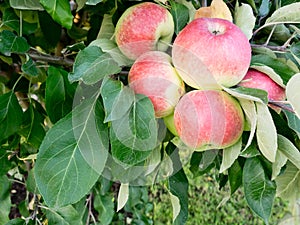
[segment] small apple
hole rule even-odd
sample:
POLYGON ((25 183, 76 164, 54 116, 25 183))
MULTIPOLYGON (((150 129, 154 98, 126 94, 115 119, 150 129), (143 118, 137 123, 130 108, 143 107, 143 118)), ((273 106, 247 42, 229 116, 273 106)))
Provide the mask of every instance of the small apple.
POLYGON ((230 87, 235 85, 241 81, 245 75, 249 67, 251 58, 251 47, 247 38, 240 28, 231 22, 230 21, 218 18, 198 18, 189 23, 178 35, 175 39, 172 50, 172 58, 175 67, 185 83, 194 88, 199 89, 221 89, 220 84, 226 87, 230 87))
POLYGON ((196 150, 216 149, 220 149, 228 147, 236 143, 242 135, 244 127, 244 115, 238 101, 224 91, 216 90, 195 90, 189 92, 182 97, 175 108, 174 115, 174 122, 179 137, 187 146, 196 150))
MULTIPOLYGON (((284 88, 279 85, 266 74, 257 70, 253 69, 249 69, 246 75, 243 79, 238 85, 243 87, 260 89, 265 90, 268 94, 268 99, 272 101, 282 101, 286 99, 285 90, 284 88)), ((272 105, 268 105, 275 110, 275 111, 280 112, 280 108, 272 105)))
POLYGON ((133 6, 127 9, 122 15, 118 21, 116 27, 115 38, 116 42, 122 53, 130 59, 135 60, 139 56, 144 53, 148 51, 155 50, 163 51, 167 50, 168 46, 171 42, 174 31, 174 25, 173 18, 169 11, 165 8, 157 4, 149 2, 145 2, 133 6))
POLYGON ((159 51, 150 51, 145 53, 138 57, 132 66, 129 72, 128 78, 129 86, 133 89, 135 93, 142 94, 148 96, 152 102, 154 107, 156 118, 164 117, 170 115, 173 111, 180 98, 185 92, 185 88, 184 83, 177 73, 176 69, 172 66, 171 57, 167 53, 159 51))

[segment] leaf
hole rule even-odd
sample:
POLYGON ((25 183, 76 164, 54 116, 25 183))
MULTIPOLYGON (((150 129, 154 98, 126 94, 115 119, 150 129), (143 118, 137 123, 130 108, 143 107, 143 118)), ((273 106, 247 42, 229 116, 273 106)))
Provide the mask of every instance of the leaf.
POLYGON ((28 44, 25 38, 21 37, 19 37, 12 32, 7 30, 3 30, 0 34, 0 52, 5 55, 10 57, 11 53, 24 53, 28 51, 30 46, 28 44))
POLYGON ((287 161, 287 157, 279 150, 278 149, 276 156, 275 161, 272 165, 272 178, 270 179, 274 180, 280 173, 282 168, 286 163, 287 161))
POLYGON ((231 95, 239 99, 244 99, 253 101, 261 103, 266 103, 268 102, 267 93, 266 91, 258 89, 242 87, 232 88, 227 88, 223 87, 224 90, 231 95))
POLYGON ((284 23, 300 23, 300 17, 299 13, 300 9, 300 4, 298 1, 297 3, 293 3, 289 5, 284 6, 278 9, 266 20, 266 24, 271 23, 277 22, 284 23))
POLYGON ((121 52, 116 44, 113 40, 105 39, 96 39, 89 44, 89 46, 98 46, 103 52, 107 53, 113 58, 115 62, 117 62, 119 66, 128 66, 133 64, 133 61, 129 59, 121 53, 121 52))
POLYGON ((243 99, 239 99, 239 102, 243 110, 246 117, 246 119, 250 125, 250 134, 247 142, 243 150, 242 151, 246 150, 251 144, 255 134, 257 123, 257 116, 255 104, 253 101, 243 99))
POLYGON ((0 211, 0 224, 4 224, 8 222, 9 220, 9 216, 11 207, 10 192, 11 187, 10 182, 5 174, 0 176, 0 200, 1 204, 0 211))
POLYGON ((94 205, 95 208, 99 214, 99 216, 98 218, 101 223, 101 224, 106 225, 112 224, 111 223, 115 213, 114 204, 114 197, 111 193, 111 195, 104 195, 97 194, 96 196, 95 194, 94 205))
POLYGON ((243 172, 242 168, 239 163, 237 159, 236 161, 234 161, 233 165, 228 169, 228 173, 230 188, 231 195, 241 186, 242 182, 242 178, 243 172))
POLYGON ((45 100, 45 105, 47 113, 52 123, 55 123, 66 115, 72 110, 73 104, 73 100, 77 85, 75 84, 69 84, 67 77, 68 73, 65 70, 51 66, 50 66, 48 70, 48 76, 46 81, 45 100))
POLYGON ((71 29, 73 22, 73 15, 72 15, 69 3, 69 1, 65 0, 40 0, 40 2, 45 9, 51 16, 54 20, 63 26, 68 29, 71 29))
POLYGON ((53 209, 46 210, 46 214, 48 221, 49 224, 64 225, 83 225, 82 221, 80 220, 80 216, 79 214, 73 206, 69 205, 62 208, 55 210, 51 210, 53 209))
POLYGON ((178 150, 175 145, 170 142, 166 147, 166 151, 169 156, 171 157, 173 164, 173 171, 176 171, 169 177, 168 182, 168 187, 172 197, 172 203, 174 211, 173 212, 173 224, 176 225, 180 225, 185 224, 188 218, 188 180, 182 167, 179 156, 178 151, 178 150))
POLYGON ((274 162, 275 160, 277 148, 278 147, 277 142, 277 133, 276 128, 271 115, 266 105, 260 103, 256 103, 257 111, 257 128, 256 133, 257 141, 259 148, 261 152, 270 162, 274 162))
POLYGON ((128 200, 129 196, 129 184, 127 183, 121 183, 120 188, 118 194, 117 208, 117 212, 123 208, 128 200))
POLYGON ((102 97, 105 110, 105 118, 104 122, 107 122, 120 119, 123 116, 128 112, 134 102, 135 98, 134 92, 129 88, 125 86, 125 88, 121 81, 118 81, 108 77, 105 77, 102 83, 101 88, 101 95, 102 97))
POLYGON ((249 40, 251 39, 253 32, 253 30, 255 26, 256 18, 253 13, 253 11, 250 5, 242 3, 240 7, 238 2, 237 0, 234 15, 234 21, 237 26, 241 28, 241 29, 248 39, 249 40))
POLYGON ((259 15, 260 17, 264 17, 268 15, 270 10, 270 5, 271 5, 268 0, 262 0, 261 3, 261 4, 259 8, 259 15))
POLYGON ((26 54, 26 62, 22 64, 22 67, 21 68, 24 73, 30 76, 37 77, 39 73, 37 69, 36 64, 29 55, 26 54))
POLYGON ((288 126, 295 131, 299 133, 300 133, 300 118, 296 115, 293 113, 289 111, 285 110, 283 110, 283 111, 287 118, 288 122, 288 126))
POLYGON ((281 135, 278 135, 278 151, 279 151, 285 155, 288 159, 289 160, 300 170, 300 151, 296 148, 292 142, 285 137, 281 135))
POLYGON ((289 80, 287 84, 286 91, 287 100, 289 101, 293 108, 295 112, 299 119, 300 117, 300 95, 299 91, 300 79, 300 74, 296 74, 289 80))
POLYGON ((10 92, 0 96, 0 141, 1 141, 7 138, 11 135, 15 133, 20 130, 22 122, 23 111, 22 110, 14 93, 14 92, 10 91, 10 92))
POLYGON ((177 34, 185 27, 189 20, 189 10, 185 5, 178 3, 174 1, 170 1, 171 6, 171 10, 170 11, 173 17, 173 19, 175 27, 175 33, 177 34))
POLYGON ((95 5, 103 1, 104 0, 87 0, 86 3, 88 5, 95 5))
POLYGON ((231 146, 224 149, 223 152, 223 157, 221 165, 219 171, 219 173, 222 173, 232 166, 234 162, 238 157, 241 151, 242 147, 242 140, 241 138, 238 142, 231 146))
POLYGON ((69 78, 70 82, 81 81, 88 85, 94 84, 102 79, 107 75, 117 74, 122 70, 109 54, 103 52, 99 47, 93 46, 88 46, 83 50, 79 52, 75 60, 73 68, 73 73, 69 73, 69 78))
POLYGON ((9 2, 11 7, 16 9, 23 10, 44 10, 44 9, 41 5, 39 1, 40 0, 10 0, 9 2))
POLYGON ((296 72, 286 64, 276 58, 273 58, 268 55, 258 54, 260 55, 256 55, 252 56, 251 61, 251 67, 254 66, 267 66, 273 69, 276 74, 280 75, 281 79, 282 78, 284 85, 285 83, 286 85, 289 80, 296 72))
POLYGON ((48 206, 57 208, 77 202, 88 192, 98 179, 103 170, 108 154, 108 134, 107 127, 103 124, 104 114, 100 104, 97 100, 98 95, 96 95, 84 101, 79 105, 70 113, 58 122, 48 131, 44 140, 40 147, 35 166, 35 176, 38 188, 48 206))
POLYGON ((111 148, 112 154, 114 158, 121 162, 129 165, 133 165, 146 159, 152 151, 158 145, 157 140, 157 129, 158 131, 157 123, 155 118, 153 106, 151 102, 147 97, 140 95, 136 95, 135 100, 127 114, 126 114, 121 118, 117 120, 113 120, 111 123, 110 135, 111 141, 111 148))
POLYGON ((20 218, 15 218, 17 219, 13 219, 11 220, 7 223, 4 225, 27 225, 27 224, 26 220, 24 220, 20 218))
POLYGON ((218 151, 216 150, 206 150, 208 151, 200 152, 193 152, 190 162, 190 168, 189 168, 195 178, 196 177, 202 175, 206 173, 215 166, 215 162, 214 164, 215 159, 218 154, 218 151))
POLYGON ((263 219, 267 225, 270 216, 275 195, 276 191, 276 187, 275 182, 272 182, 266 175, 263 167, 261 163, 257 157, 253 158, 248 158, 245 163, 243 173, 243 182, 245 197, 250 208, 259 216, 263 219))
POLYGON ((113 16, 108 14, 104 14, 100 29, 99 33, 98 34, 97 39, 106 39, 108 40, 112 38, 114 34, 115 30, 115 27, 112 20, 113 18, 113 16))

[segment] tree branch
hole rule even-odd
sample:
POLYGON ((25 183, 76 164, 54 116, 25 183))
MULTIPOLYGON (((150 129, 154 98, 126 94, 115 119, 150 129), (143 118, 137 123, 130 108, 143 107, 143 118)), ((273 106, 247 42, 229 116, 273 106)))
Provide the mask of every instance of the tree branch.
POLYGON ((48 54, 44 54, 37 52, 33 50, 30 50, 28 53, 28 54, 33 60, 38 61, 45 62, 58 65, 69 67, 72 67, 74 63, 75 62, 71 59, 65 58, 66 57, 53 56, 48 54))

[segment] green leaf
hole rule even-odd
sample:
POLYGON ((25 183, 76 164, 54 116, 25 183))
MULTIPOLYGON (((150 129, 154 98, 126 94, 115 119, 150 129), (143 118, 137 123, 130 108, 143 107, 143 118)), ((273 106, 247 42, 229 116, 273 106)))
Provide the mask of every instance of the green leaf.
POLYGON ((113 16, 108 14, 104 14, 100 29, 99 33, 98 34, 97 39, 106 39, 108 40, 112 38, 114 34, 115 30, 115 27, 113 23, 113 16))
POLYGON ((266 24, 271 23, 277 22, 284 23, 300 23, 300 13, 299 15, 300 7, 300 3, 298 2, 285 6, 284 6, 278 9, 266 20, 266 24))
POLYGON ((134 92, 128 87, 124 86, 122 82, 117 80, 112 79, 107 76, 104 79, 101 86, 101 95, 102 97, 105 110, 105 118, 104 122, 107 122, 119 119, 127 113, 132 106, 134 102, 135 98, 134 92))
POLYGON ((0 200, 1 204, 0 211, 0 224, 4 224, 8 222, 9 220, 9 216, 11 207, 10 192, 11 187, 10 186, 10 182, 5 174, 0 176, 0 200))
POLYGON ((69 1, 65 0, 40 0, 40 2, 46 10, 51 16, 54 20, 63 26, 68 29, 71 29, 73 22, 73 16, 71 13, 69 1))
POLYGON ((278 135, 278 150, 286 156, 300 171, 300 151, 294 146, 292 142, 285 137, 281 135, 278 135))
POLYGON ((288 122, 288 126, 295 131, 299 133, 300 133, 300 118, 296 115, 293 113, 289 111, 285 110, 283 110, 283 111, 287 118, 288 122))
POLYGON ((173 209, 173 224, 176 225, 180 225, 185 224, 188 218, 188 180, 183 169, 180 167, 182 167, 179 156, 178 152, 178 148, 176 148, 176 146, 170 142, 166 147, 166 151, 169 156, 171 157, 173 164, 173 171, 176 171, 169 177, 168 182, 169 190, 171 194, 172 203, 173 209))
POLYGON ((103 0, 87 0, 86 3, 88 5, 95 5, 101 2, 103 2, 103 0))
POLYGON ((223 87, 223 88, 226 92, 239 99, 244 99, 258 102, 262 103, 266 103, 268 102, 267 93, 266 91, 259 89, 249 88, 243 87, 231 88, 227 88, 223 87))
POLYGON ((151 102, 147 97, 140 95, 136 95, 136 96, 130 110, 121 118, 117 120, 113 120, 111 123, 110 135, 111 141, 111 148, 112 154, 114 158, 121 162, 129 165, 133 165, 146 159, 152 151, 158 145, 157 140, 157 129, 158 131, 157 123, 155 118, 153 106, 151 102))
POLYGON ((276 128, 271 115, 267 106, 263 104, 259 103, 256 103, 257 113, 257 128, 256 133, 257 141, 259 148, 259 149, 263 155, 264 156, 271 162, 275 162, 276 153, 278 145, 277 144, 277 133, 276 128))
POLYGON ((195 177, 202 175, 206 173, 215 166, 215 162, 214 164, 215 159, 218 154, 218 151, 216 150, 206 150, 208 151, 200 152, 193 152, 190 162, 190 170, 193 174, 194 178, 195 177))
POLYGON ((28 44, 25 38, 21 37, 19 37, 12 32, 7 30, 5 30, 0 33, 0 52, 5 55, 10 57, 11 53, 24 53, 28 51, 30 46, 28 44))
POLYGON ((81 80, 88 85, 93 84, 103 79, 106 75, 110 75, 120 73, 121 69, 111 56, 107 53, 104 53, 99 47, 93 46, 88 46, 83 50, 79 52, 75 60, 73 68, 73 73, 69 73, 69 80, 72 82, 81 80))
POLYGON ((261 3, 261 4, 258 11, 259 11, 259 16, 263 17, 267 16, 270 10, 270 5, 271 5, 268 0, 262 0, 261 3))
POLYGON ((98 46, 103 52, 107 53, 113 58, 115 62, 117 62, 119 66, 128 66, 133 64, 133 61, 129 59, 121 53, 121 52, 116 44, 113 40, 105 39, 96 39, 89 44, 89 46, 98 46))
POLYGON ((239 102, 243 110, 247 121, 250 125, 250 134, 247 142, 243 150, 246 150, 251 144, 255 134, 257 123, 257 114, 255 105, 253 101, 243 99, 239 99, 239 102))
POLYGON ((27 224, 26 220, 24 220, 20 218, 15 218, 17 219, 13 219, 11 220, 7 223, 4 225, 27 225, 27 224))
POLYGON ((55 123, 69 113, 72 109, 74 96, 77 85, 75 84, 70 84, 67 78, 68 73, 65 70, 51 66, 50 66, 48 70, 48 76, 46 81, 45 100, 45 104, 47 113, 52 123, 55 123))
POLYGON ((279 150, 278 149, 276 156, 275 161, 272 165, 272 180, 273 180, 280 174, 282 167, 286 164, 287 160, 287 157, 279 150))
POLYGON ((41 5, 39 1, 40 0, 10 0, 9 2, 11 7, 16 9, 23 10, 44 10, 44 9, 41 5))
POLYGON ((82 221, 80 220, 80 216, 79 214, 73 206, 69 205, 67 206, 56 210, 48 209, 50 210, 46 210, 46 214, 48 221, 49 224, 64 225, 83 225, 82 221))
POLYGON ((231 146, 224 149, 223 152, 223 157, 219 172, 222 173, 232 166, 234 162, 238 157, 241 151, 242 147, 242 140, 241 138, 238 142, 231 146))
POLYGON ((29 55, 26 54, 26 62, 22 64, 22 67, 21 68, 24 73, 30 76, 36 77, 37 75, 38 77, 39 71, 37 69, 36 64, 29 55))
POLYGON ((240 7, 237 0, 234 14, 234 21, 237 26, 241 28, 241 29, 249 40, 251 39, 253 33, 254 25, 255 27, 256 18, 253 13, 253 11, 250 5, 242 3, 240 7))
POLYGON ((248 204, 251 209, 259 216, 263 219, 267 225, 270 216, 275 195, 276 191, 276 187, 275 182, 272 182, 266 175, 263 167, 261 163, 257 157, 253 158, 248 158, 245 163, 243 173, 243 183, 245 195, 248 204))
POLYGON ((174 26, 176 35, 177 34, 185 27, 189 20, 189 10, 185 5, 178 3, 174 1, 170 1, 171 6, 171 10, 170 11, 173 17, 173 19, 175 27, 174 26))
POLYGON ((22 123, 23 112, 14 93, 15 92, 10 91, 10 92, 0 96, 0 141, 5 139, 9 137, 11 135, 19 131, 22 123))
POLYGON ((289 101, 293 108, 295 112, 299 119, 300 117, 300 95, 299 91, 300 79, 300 74, 295 74, 288 82, 286 88, 286 92, 287 100, 289 101))
POLYGON ((243 172, 242 168, 239 163, 237 159, 233 164, 228 170, 228 175, 229 179, 230 189, 231 194, 233 194, 242 184, 242 178, 243 172))
POLYGON ((252 56, 251 61, 251 67, 254 66, 267 66, 273 69, 276 74, 280 75, 281 78, 284 84, 288 84, 287 83, 289 80, 296 72, 285 63, 279 60, 280 59, 273 58, 268 55, 258 54, 260 55, 256 55, 252 56))
POLYGON ((58 122, 48 131, 39 151, 35 166, 35 176, 38 188, 48 206, 57 208, 77 202, 88 192, 98 179, 103 170, 108 154, 108 133, 106 125, 103 123, 104 113, 99 101, 97 102, 98 94, 84 101, 65 117, 58 122))
POLYGON ((94 205, 95 208, 99 214, 99 216, 98 218, 102 225, 107 225, 111 224, 113 217, 115 213, 114 204, 114 197, 112 194, 103 196, 99 194, 97 194, 96 196, 95 194, 94 205))

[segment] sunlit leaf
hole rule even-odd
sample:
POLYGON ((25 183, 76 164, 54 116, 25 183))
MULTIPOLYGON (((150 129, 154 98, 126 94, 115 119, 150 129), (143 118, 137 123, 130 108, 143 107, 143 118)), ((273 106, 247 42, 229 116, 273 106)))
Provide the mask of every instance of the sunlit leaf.
POLYGON ((223 152, 223 157, 221 165, 219 172, 222 173, 226 170, 231 167, 234 162, 238 157, 242 148, 242 141, 241 138, 238 142, 231 146, 224 149, 223 152))
POLYGON ((231 13, 228 7, 224 1, 222 0, 214 0, 210 3, 212 4, 208 7, 201 7, 197 10, 195 14, 195 18, 204 18, 202 17, 211 18, 219 18, 228 20, 232 22, 233 21, 231 13))
POLYGON ((300 94, 299 90, 300 82, 300 74, 296 74, 291 78, 287 84, 286 91, 287 100, 289 101, 295 111, 295 112, 299 119, 300 117, 300 94))
POLYGON ((233 96, 239 99, 242 99, 249 100, 261 103, 266 103, 268 102, 267 93, 266 91, 258 89, 241 87, 233 88, 227 88, 223 87, 224 90, 233 96))
POLYGON ((117 208, 117 212, 123 208, 127 202, 129 197, 129 184, 127 183, 121 183, 120 188, 118 194, 117 208))
POLYGON ((98 34, 97 39, 107 39, 107 40, 111 39, 114 34, 115 30, 115 27, 112 20, 113 16, 108 14, 104 14, 102 22, 99 33, 98 34))
POLYGON ((277 148, 278 147, 277 142, 277 132, 271 115, 267 106, 263 104, 259 103, 256 103, 257 111, 257 128, 256 133, 257 141, 259 148, 261 152, 270 162, 274 162, 275 160, 277 148))
POLYGON ((242 3, 240 7, 238 2, 239 1, 237 1, 234 14, 234 21, 237 26, 241 28, 241 29, 249 40, 251 39, 253 32, 252 32, 254 28, 255 24, 256 18, 253 13, 253 11, 250 5, 242 3))
POLYGON ((1 175, 0 178, 0 200, 1 204, 0 211, 0 224, 6 224, 8 221, 9 223, 9 216, 11 207, 10 192, 11 187, 10 182, 7 176, 5 175, 1 175))
POLYGON ((69 205, 67 206, 66 206, 56 210, 50 209, 51 210, 46 210, 46 214, 49 224, 68 225, 83 225, 82 221, 80 219, 80 215, 73 206, 69 205))
POLYGON ((40 3, 40 1, 38 0, 11 0, 9 1, 12 8, 23 10, 44 10, 44 9, 40 3))
POLYGON ((71 29, 73 22, 73 14, 72 16, 70 5, 68 0, 40 0, 40 2, 46 10, 51 16, 54 20, 63 26, 68 29, 71 29))
POLYGON ((290 160, 300 171, 300 151, 296 148, 292 142, 285 137, 281 135, 278 135, 278 150, 286 156, 288 160, 290 160))
POLYGON ((115 74, 120 72, 121 70, 117 63, 108 53, 104 53, 99 47, 95 46, 88 46, 83 50, 79 52, 75 60, 72 73, 69 73, 69 79, 71 82, 80 81, 80 80, 89 85, 93 84, 103 79, 106 75, 110 75, 115 74))
POLYGON ((87 0, 86 3, 88 5, 95 5, 103 1, 104 0, 87 0))
POLYGON ((269 179, 266 175, 263 167, 258 158, 248 158, 245 163, 243 173, 243 183, 245 195, 248 204, 250 208, 268 224, 268 222, 271 212, 276 191, 276 184, 269 179))
POLYGON ((277 9, 266 21, 266 24, 276 22, 283 22, 296 23, 300 23, 300 13, 299 15, 300 7, 300 3, 298 2, 297 2, 277 9))

